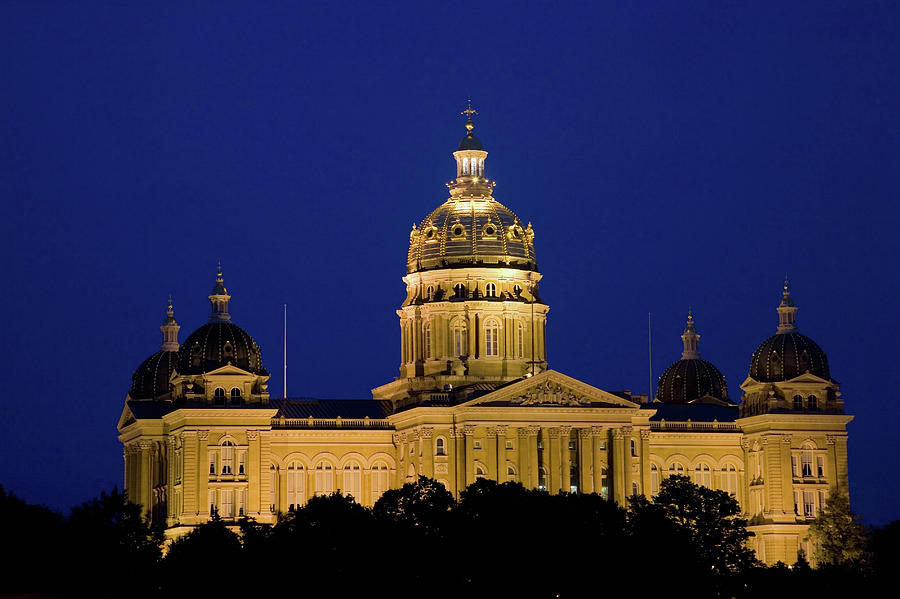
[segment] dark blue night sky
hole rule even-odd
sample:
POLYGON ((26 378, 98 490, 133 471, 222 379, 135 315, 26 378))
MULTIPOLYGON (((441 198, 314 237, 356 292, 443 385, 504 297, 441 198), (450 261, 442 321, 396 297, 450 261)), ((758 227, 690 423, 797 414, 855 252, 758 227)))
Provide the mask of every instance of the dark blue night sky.
POLYGON ((122 482, 122 451, 115 428, 134 368, 159 346, 166 298, 172 292, 182 339, 206 321, 217 260, 222 262, 234 320, 262 346, 274 396, 281 393, 282 303, 289 304, 289 395, 360 399, 399 373, 399 307, 410 227, 447 198, 445 183, 455 175, 451 153, 464 133, 461 111, 470 96, 478 112, 476 133, 489 151, 487 174, 498 182, 494 196, 535 227, 543 297, 550 305, 549 366, 604 389, 648 390, 647 313, 653 312, 653 378, 680 355, 685 313, 693 306, 704 356, 721 368, 736 399, 755 347, 775 331, 782 279, 789 274, 800 330, 824 347, 850 413, 851 496, 854 509, 874 525, 900 518, 899 371, 897 367, 900 152, 900 5, 895 2, 686 3, 428 3, 371 3, 335 8, 329 3, 91 3, 5 2, 0 7, 0 247, 3 268, 0 427, 0 484, 29 500, 64 510, 122 482))

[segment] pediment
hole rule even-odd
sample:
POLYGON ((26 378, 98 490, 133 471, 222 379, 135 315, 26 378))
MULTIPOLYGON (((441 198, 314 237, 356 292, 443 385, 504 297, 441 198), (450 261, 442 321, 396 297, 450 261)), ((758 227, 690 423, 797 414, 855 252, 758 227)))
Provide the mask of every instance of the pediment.
POLYGON ((227 376, 247 376, 252 377, 257 376, 250 372, 239 368, 231 364, 226 364, 226 365, 205 373, 204 378, 210 377, 227 376))
POLYGON ((134 414, 130 408, 127 402, 126 402, 121 415, 120 416, 117 426, 117 430, 121 431, 124 428, 133 423, 137 420, 134 414))
POLYGON ((791 385, 801 383, 799 384, 830 385, 831 381, 821 378, 808 371, 792 379, 783 382, 783 384, 789 384, 791 385))
POLYGON ((638 408, 639 405, 614 394, 604 391, 554 370, 547 370, 537 375, 529 377, 460 405, 468 406, 487 405, 500 405, 530 407, 580 407, 584 408, 601 407, 615 407, 638 408))

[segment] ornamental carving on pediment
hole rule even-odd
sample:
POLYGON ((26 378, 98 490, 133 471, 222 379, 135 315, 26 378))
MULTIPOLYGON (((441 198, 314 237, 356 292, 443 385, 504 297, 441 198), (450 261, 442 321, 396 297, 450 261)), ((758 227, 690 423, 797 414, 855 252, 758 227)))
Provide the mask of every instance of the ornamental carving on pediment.
POLYGON ((510 400, 510 403, 526 406, 536 405, 563 406, 571 406, 590 405, 590 399, 586 397, 576 394, 572 391, 550 381, 547 381, 528 390, 524 394, 510 400))

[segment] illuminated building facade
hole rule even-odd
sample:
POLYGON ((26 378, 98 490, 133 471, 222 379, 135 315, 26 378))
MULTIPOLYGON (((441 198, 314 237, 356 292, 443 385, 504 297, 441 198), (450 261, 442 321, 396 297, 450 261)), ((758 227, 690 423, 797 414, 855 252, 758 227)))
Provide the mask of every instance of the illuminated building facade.
POLYGON ((164 322, 162 347, 138 367, 118 425, 125 456, 125 489, 153 521, 164 522, 172 538, 209 519, 214 510, 229 521, 245 515, 262 522, 275 522, 278 513, 303 505, 310 496, 340 491, 370 506, 382 493, 422 474, 440 480, 454 495, 478 478, 513 481, 552 492, 597 492, 624 505, 631 494, 655 495, 664 476, 681 473, 704 485, 728 491, 738 499, 750 522, 759 559, 793 563, 802 547, 810 555, 806 532, 832 486, 848 490, 846 416, 838 384, 831 379, 825 352, 795 329, 796 308, 785 283, 776 334, 764 341, 753 354, 740 405, 730 400, 726 381, 715 366, 699 357, 699 335, 689 314, 682 357, 660 375, 656 398, 603 390, 548 368, 545 331, 549 307, 541 300, 533 228, 493 198, 494 183, 484 175, 487 153, 474 134, 469 110, 465 136, 454 153, 457 177, 448 183, 450 197, 412 228, 407 262, 406 297, 397 312, 401 327, 400 376, 374 389, 372 400, 299 400, 270 398, 260 349, 249 334, 232 322, 221 269, 211 294, 211 319, 180 344, 171 302, 164 322))

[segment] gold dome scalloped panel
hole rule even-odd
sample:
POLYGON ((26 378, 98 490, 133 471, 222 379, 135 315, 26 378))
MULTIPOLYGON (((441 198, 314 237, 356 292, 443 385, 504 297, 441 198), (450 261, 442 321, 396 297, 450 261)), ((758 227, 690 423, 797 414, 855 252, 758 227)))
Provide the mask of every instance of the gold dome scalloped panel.
POLYGON ((530 223, 524 225, 514 213, 493 198, 458 199, 450 198, 426 217, 418 227, 414 225, 410 234, 407 273, 427 270, 468 266, 496 266, 518 268, 525 270, 538 270, 533 244, 534 232, 530 223))

